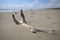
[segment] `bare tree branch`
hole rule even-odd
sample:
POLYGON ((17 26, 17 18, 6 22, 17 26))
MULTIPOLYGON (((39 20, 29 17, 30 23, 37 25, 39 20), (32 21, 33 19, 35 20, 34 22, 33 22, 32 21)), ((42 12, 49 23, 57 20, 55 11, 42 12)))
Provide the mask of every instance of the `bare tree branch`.
POLYGON ((25 17, 22 10, 21 11, 21 18, 22 16, 21 20, 18 20, 18 22, 15 18, 14 14, 12 14, 12 17, 15 23, 18 25, 20 24, 25 27, 33 33, 39 32, 50 33, 54 33, 54 30, 43 30, 35 28, 27 24, 26 19, 25 21, 25 17))
POLYGON ((21 16, 23 20, 24 23, 27 23, 25 17, 23 13, 23 10, 21 8, 21 16))
POLYGON ((12 17, 15 23, 18 25, 20 24, 16 19, 13 13, 12 16, 12 17))

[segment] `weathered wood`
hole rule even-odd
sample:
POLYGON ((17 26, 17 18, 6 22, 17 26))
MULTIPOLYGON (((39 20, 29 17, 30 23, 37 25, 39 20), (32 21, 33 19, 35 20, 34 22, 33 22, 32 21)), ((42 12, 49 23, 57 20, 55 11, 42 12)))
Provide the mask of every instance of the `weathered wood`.
POLYGON ((12 17, 15 23, 18 25, 20 24, 16 19, 13 13, 12 16, 12 17))
POLYGON ((18 25, 20 24, 25 27, 33 33, 39 32, 50 33, 54 33, 55 30, 45 30, 41 29, 43 30, 35 28, 27 24, 26 19, 25 21, 25 17, 23 13, 23 10, 21 10, 21 20, 18 20, 18 22, 15 18, 14 14, 12 14, 12 17, 15 23, 18 25))
POLYGON ((21 8, 21 16, 23 20, 24 23, 27 23, 25 17, 23 13, 23 10, 21 8))

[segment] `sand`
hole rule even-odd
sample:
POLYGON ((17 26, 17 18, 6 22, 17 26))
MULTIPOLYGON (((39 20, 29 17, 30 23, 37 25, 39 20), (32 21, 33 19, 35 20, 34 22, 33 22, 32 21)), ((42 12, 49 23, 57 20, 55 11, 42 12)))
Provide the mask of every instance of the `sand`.
POLYGON ((30 11, 32 10, 24 11, 24 13, 25 17, 28 24, 36 28, 45 30, 52 29, 56 30, 55 33, 56 34, 47 33, 39 32, 35 33, 35 34, 31 32, 26 28, 21 25, 16 25, 13 20, 12 18, 12 14, 14 14, 17 20, 20 20, 21 19, 20 14, 20 12, 19 11, 15 11, 18 13, 16 15, 15 12, 0 12, 0 40, 60 40, 60 10, 56 9, 58 10, 52 10, 54 9, 50 10, 46 9, 48 10, 34 10, 30 11))

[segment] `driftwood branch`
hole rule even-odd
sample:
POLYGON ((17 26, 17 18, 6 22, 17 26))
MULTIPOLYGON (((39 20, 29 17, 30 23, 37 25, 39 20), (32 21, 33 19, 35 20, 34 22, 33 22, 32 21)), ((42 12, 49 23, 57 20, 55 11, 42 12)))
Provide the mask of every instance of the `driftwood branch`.
POLYGON ((33 27, 27 24, 26 19, 25 21, 25 17, 23 13, 23 10, 21 10, 21 20, 19 20, 17 21, 13 13, 12 15, 13 19, 16 24, 20 24, 25 27, 33 33, 40 32, 49 33, 53 33, 53 30, 48 30, 50 31, 45 30, 41 30, 33 27))
POLYGON ((25 17, 23 13, 23 10, 21 8, 21 16, 23 20, 24 23, 27 23, 25 17))
POLYGON ((18 25, 20 24, 16 19, 13 13, 12 16, 12 17, 15 23, 18 25))

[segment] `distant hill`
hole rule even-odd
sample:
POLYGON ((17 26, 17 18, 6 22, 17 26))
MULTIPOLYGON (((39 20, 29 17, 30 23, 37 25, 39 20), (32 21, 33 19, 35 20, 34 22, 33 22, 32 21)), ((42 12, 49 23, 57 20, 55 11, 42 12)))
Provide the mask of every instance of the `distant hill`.
POLYGON ((49 8, 47 9, 52 9, 57 10, 55 9, 60 9, 60 8, 49 8))
POLYGON ((41 10, 60 10, 60 8, 44 8, 42 9, 38 9, 41 10))

